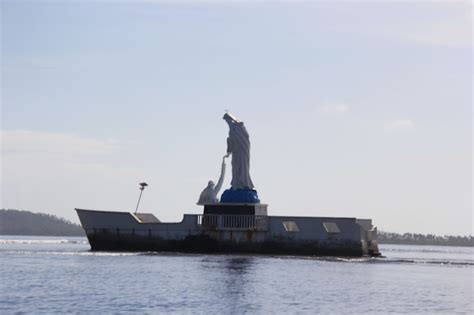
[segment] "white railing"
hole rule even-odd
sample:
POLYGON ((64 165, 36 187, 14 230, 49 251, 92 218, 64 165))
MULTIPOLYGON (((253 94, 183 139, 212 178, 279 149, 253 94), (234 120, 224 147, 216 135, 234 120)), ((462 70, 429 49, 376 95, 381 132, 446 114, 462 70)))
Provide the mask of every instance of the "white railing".
POLYGON ((230 230, 234 231, 238 230, 243 231, 249 230, 260 231, 266 231, 268 226, 267 216, 249 215, 221 215, 207 214, 205 215, 196 215, 197 219, 197 225, 203 228, 211 230, 230 230))

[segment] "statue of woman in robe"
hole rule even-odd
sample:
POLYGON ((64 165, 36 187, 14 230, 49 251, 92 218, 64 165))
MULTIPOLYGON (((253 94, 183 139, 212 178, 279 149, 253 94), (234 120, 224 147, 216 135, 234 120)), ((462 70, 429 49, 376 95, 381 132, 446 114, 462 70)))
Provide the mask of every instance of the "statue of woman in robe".
POLYGON ((250 177, 249 171, 250 165, 250 144, 249 135, 243 122, 230 114, 226 113, 223 118, 229 124, 229 136, 227 139, 227 156, 232 154, 232 176, 231 189, 254 189, 254 186, 250 177))

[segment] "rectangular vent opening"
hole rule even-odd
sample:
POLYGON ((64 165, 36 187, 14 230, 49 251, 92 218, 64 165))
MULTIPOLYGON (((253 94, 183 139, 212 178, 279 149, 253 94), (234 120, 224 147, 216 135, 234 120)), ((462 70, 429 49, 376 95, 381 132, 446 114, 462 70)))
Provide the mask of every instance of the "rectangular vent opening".
POLYGON ((283 221, 282 223, 284 227, 287 232, 298 232, 300 231, 298 225, 293 221, 283 221))
POLYGON ((339 228, 336 223, 332 222, 323 222, 323 225, 327 233, 333 234, 341 232, 339 228))

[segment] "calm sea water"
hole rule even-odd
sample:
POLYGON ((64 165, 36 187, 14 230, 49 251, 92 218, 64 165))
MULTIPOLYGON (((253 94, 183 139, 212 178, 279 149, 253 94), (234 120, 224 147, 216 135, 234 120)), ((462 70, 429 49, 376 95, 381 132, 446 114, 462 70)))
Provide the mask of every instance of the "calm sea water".
POLYGON ((223 255, 200 255, 145 253, 90 253, 87 239, 81 238, 19 237, 0 236, 0 314, 23 313, 132 313, 136 314, 173 313, 239 314, 244 313, 322 313, 327 314, 350 313, 382 313, 473 314, 474 248, 457 247, 389 245, 380 245, 385 258, 364 258, 360 259, 223 255))

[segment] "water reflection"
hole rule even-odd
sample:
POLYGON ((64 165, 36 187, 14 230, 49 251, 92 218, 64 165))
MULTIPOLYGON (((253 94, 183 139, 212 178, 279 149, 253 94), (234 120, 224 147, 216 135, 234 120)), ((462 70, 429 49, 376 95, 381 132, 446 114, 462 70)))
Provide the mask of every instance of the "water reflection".
POLYGON ((236 257, 227 257, 223 262, 224 269, 222 275, 224 286, 222 289, 224 302, 229 307, 228 311, 232 312, 244 309, 248 310, 252 307, 249 302, 254 293, 254 290, 252 282, 252 269, 254 262, 254 258, 242 256, 236 257))
POLYGON ((253 262, 253 258, 251 257, 228 257, 225 261, 225 268, 234 273, 239 273, 244 274, 248 273, 249 269, 251 266, 253 262))
POLYGON ((204 272, 203 276, 207 278, 207 283, 212 284, 212 288, 207 287, 214 292, 215 296, 221 305, 225 305, 225 309, 227 313, 239 312, 244 309, 252 309, 252 305, 249 303, 254 295, 254 285, 253 280, 254 276, 253 271, 257 262, 256 257, 246 256, 224 255, 222 256, 218 255, 214 256, 210 255, 202 258, 200 266, 204 272))

